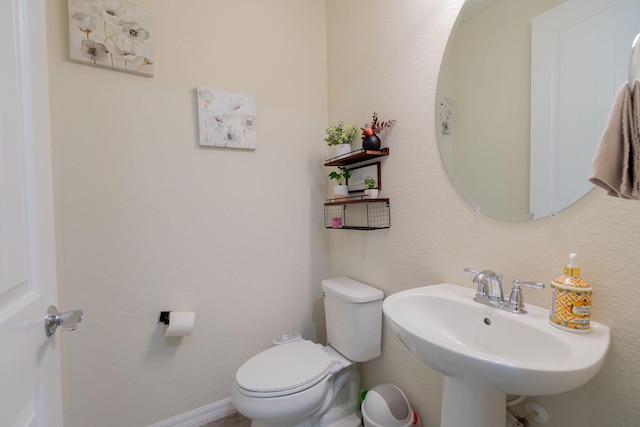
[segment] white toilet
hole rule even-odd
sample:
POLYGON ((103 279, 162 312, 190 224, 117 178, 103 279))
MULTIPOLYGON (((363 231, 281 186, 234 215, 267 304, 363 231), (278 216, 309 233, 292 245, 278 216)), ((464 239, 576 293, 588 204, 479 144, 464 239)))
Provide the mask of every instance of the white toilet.
POLYGON ((383 293, 379 290, 346 277, 323 280, 324 300, 328 346, 324 347, 307 340, 296 341, 270 348, 254 356, 238 369, 232 391, 232 403, 239 412, 252 420, 252 427, 358 427, 360 423, 360 380, 354 363, 367 361, 379 356, 381 351, 382 305, 383 293))

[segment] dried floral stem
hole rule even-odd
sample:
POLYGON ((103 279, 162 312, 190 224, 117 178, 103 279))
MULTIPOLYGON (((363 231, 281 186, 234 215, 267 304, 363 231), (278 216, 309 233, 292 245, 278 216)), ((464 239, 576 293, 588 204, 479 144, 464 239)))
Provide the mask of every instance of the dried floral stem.
POLYGON ((379 121, 377 112, 374 111, 371 124, 362 128, 363 136, 376 135, 383 131, 383 130, 392 128, 395 125, 396 121, 395 119, 386 121, 379 121), (367 133, 366 129, 370 129, 371 130, 367 133))

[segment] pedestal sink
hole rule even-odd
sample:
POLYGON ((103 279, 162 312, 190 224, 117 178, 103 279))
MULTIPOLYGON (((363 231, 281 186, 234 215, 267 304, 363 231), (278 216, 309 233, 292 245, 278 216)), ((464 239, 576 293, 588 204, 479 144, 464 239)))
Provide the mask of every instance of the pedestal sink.
POLYGON ((422 361, 445 376, 443 391, 441 427, 458 427, 463 426, 486 427, 505 426, 506 395, 541 395, 563 393, 574 389, 590 381, 599 371, 609 346, 610 330, 607 326, 591 321, 591 330, 585 333, 575 333, 554 328, 548 321, 548 310, 527 303, 527 314, 515 314, 474 302, 475 289, 444 283, 406 290, 388 296, 383 303, 383 312, 388 323, 405 346, 422 361))

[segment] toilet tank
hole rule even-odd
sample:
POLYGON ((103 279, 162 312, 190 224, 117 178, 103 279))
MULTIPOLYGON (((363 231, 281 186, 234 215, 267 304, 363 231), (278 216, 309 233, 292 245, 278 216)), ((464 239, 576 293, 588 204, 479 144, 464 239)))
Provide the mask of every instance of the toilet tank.
POLYGON ((382 304, 383 292, 366 284, 344 277, 338 277, 330 279, 323 280, 321 286, 324 292, 324 302, 326 322, 327 338, 329 344, 350 360, 357 362, 367 361, 377 357, 381 354, 382 304))

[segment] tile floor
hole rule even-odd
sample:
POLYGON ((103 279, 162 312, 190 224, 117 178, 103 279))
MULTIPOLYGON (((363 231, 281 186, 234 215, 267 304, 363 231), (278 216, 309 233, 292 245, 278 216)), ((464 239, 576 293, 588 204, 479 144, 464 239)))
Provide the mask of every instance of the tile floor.
POLYGON ((230 415, 223 418, 206 424, 200 427, 250 427, 251 420, 237 413, 230 415))

